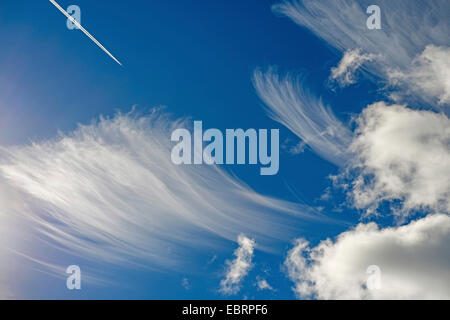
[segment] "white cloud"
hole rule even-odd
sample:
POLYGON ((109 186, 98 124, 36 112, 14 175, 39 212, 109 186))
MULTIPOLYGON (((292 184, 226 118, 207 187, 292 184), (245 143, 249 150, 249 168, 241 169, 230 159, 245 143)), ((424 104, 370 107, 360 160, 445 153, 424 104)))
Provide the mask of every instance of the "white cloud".
MULTIPOLYGON (((394 94, 398 94, 410 95, 414 92, 421 92, 424 96, 434 97, 439 105, 450 104, 450 47, 437 47, 429 44, 421 54, 414 59, 412 65, 404 72, 397 69, 390 70, 387 74, 392 85, 403 88, 403 92, 394 94)), ((396 99, 400 98, 397 95, 396 99)))
POLYGON ((188 278, 183 278, 182 281, 182 285, 185 290, 189 291, 191 289, 191 285, 188 278))
POLYGON ((352 84, 356 83, 355 73, 364 63, 372 61, 376 58, 376 55, 362 53, 362 51, 359 47, 358 49, 348 50, 345 52, 342 58, 337 67, 333 67, 331 70, 330 80, 331 79, 335 81, 342 87, 348 86, 352 84))
POLYGON ((302 141, 297 144, 293 146, 291 146, 288 150, 289 153, 293 155, 297 155, 302 154, 305 150, 307 145, 306 144, 304 141, 302 141))
POLYGON ((282 78, 272 70, 264 73, 256 69, 253 78, 253 82, 259 96, 268 108, 269 115, 275 120, 281 123, 289 129, 321 156, 331 162, 342 166, 348 159, 347 149, 351 142, 351 131, 344 125, 337 118, 329 108, 324 106, 323 102, 307 92, 302 87, 300 81, 289 76, 282 78))
POLYGON ((0 147, 0 228, 7 230, 15 238, 2 239, 1 258, 3 262, 5 257, 12 263, 15 259, 8 249, 18 252, 37 260, 57 264, 55 260, 49 261, 48 250, 56 248, 62 252, 96 263, 112 263, 130 266, 176 268, 188 252, 212 247, 217 251, 217 239, 234 239, 242 232, 250 234, 261 243, 261 248, 269 250, 279 241, 290 237, 298 226, 299 218, 309 216, 299 213, 308 208, 260 195, 216 166, 175 166, 170 159, 170 134, 173 129, 187 126, 186 121, 172 121, 159 111, 146 116, 120 114, 110 119, 103 118, 89 125, 81 125, 75 132, 51 140, 33 143, 26 146, 0 147), (34 238, 24 245, 23 238, 34 238))
POLYGON ((450 257, 448 247, 450 240, 450 216, 441 214, 436 214, 400 227, 380 229, 373 223, 359 225, 353 230, 340 234, 335 241, 329 240, 322 241, 317 247, 310 248, 308 242, 301 239, 297 240, 294 247, 288 254, 285 264, 290 278, 295 284, 294 290, 299 298, 340 299, 450 299, 450 257), (379 266, 380 274, 380 289, 370 289, 367 282, 371 275, 367 273, 367 268, 373 265, 379 266))
POLYGON ((304 153, 306 149, 307 145, 304 141, 294 142, 293 142, 291 138, 287 137, 281 145, 281 149, 291 155, 298 155, 304 153))
MULTIPOLYGON (((369 0, 356 1, 352 0, 285 0, 273 6, 273 12, 289 17, 296 23, 307 28, 342 53, 346 51, 360 48, 365 53, 382 57, 366 66, 367 71, 387 81, 391 70, 400 70, 402 74, 407 74, 416 56, 420 55, 428 45, 441 46, 450 46, 450 23, 447 15, 450 10, 450 2, 446 0, 422 1, 422 2, 406 0, 378 0, 377 5, 381 8, 382 30, 368 30, 366 26, 367 15, 365 10, 373 3, 369 0)), ((410 90, 414 97, 428 102, 436 106, 433 101, 440 97, 433 96, 423 96, 424 91, 418 92, 410 90)), ((434 90, 426 93, 435 94, 434 90)), ((443 84, 438 84, 440 89, 443 84)))
POLYGON ((274 288, 266 281, 268 280, 258 277, 257 280, 256 285, 259 291, 268 290, 270 291, 274 291, 274 288))
POLYGON ((238 241, 239 247, 234 251, 235 259, 232 261, 227 261, 228 266, 225 277, 220 283, 220 291, 224 294, 230 295, 238 293, 241 287, 241 283, 252 267, 252 262, 254 251, 255 241, 242 235, 238 235, 238 241))
MULTIPOLYGON (((338 66, 332 70, 331 78, 343 85, 352 83, 354 71, 365 62, 371 62, 364 65, 365 70, 385 80, 387 84, 393 85, 399 91, 389 92, 389 96, 398 102, 404 101, 413 102, 414 106, 431 106, 440 109, 449 102, 450 96, 450 37, 450 24, 446 14, 450 9, 450 2, 443 0, 437 0, 425 3, 416 3, 406 0, 391 1, 382 0, 378 3, 382 14, 382 30, 369 30, 366 25, 367 15, 366 8, 373 3, 369 1, 356 2, 352 0, 284 0, 272 7, 274 12, 288 17, 298 24, 309 29, 344 54, 338 66)), ((336 118, 331 109, 324 106, 320 98, 315 97, 305 90, 298 79, 288 76, 282 78, 271 69, 267 72, 255 71, 253 82, 259 96, 268 107, 270 116, 288 128, 321 157, 339 166, 346 166, 351 156, 348 149, 354 137, 350 129, 336 118)), ((393 88, 385 85, 384 89, 393 88)))
POLYGON ((351 163, 351 168, 356 170, 357 174, 353 181, 351 196, 356 207, 367 209, 369 213, 374 211, 382 201, 401 200, 401 205, 397 204, 394 212, 399 216, 407 214, 412 210, 429 210, 433 212, 450 212, 450 119, 443 113, 414 110, 398 105, 387 106, 384 102, 379 102, 366 108, 357 120, 358 126, 351 150, 354 156, 351 163))

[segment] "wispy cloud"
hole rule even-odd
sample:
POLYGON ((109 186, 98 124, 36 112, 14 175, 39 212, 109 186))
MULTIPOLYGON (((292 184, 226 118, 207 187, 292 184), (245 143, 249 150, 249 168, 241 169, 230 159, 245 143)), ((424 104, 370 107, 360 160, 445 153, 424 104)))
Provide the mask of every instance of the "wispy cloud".
POLYGON ((252 267, 252 262, 254 251, 255 241, 243 235, 238 235, 238 241, 239 247, 234 251, 235 259, 231 261, 227 261, 228 266, 225 277, 220 283, 220 290, 223 294, 230 295, 238 293, 241 287, 241 283, 252 267))
POLYGON ((288 149, 291 154, 293 155, 297 155, 303 153, 305 151, 307 144, 303 141, 302 141, 293 146, 288 149))
POLYGON ((294 290, 299 298, 338 299, 450 299, 450 258, 448 246, 450 239, 450 216, 441 214, 429 216, 401 227, 380 229, 374 223, 358 225, 355 229, 340 234, 335 241, 329 240, 322 241, 317 247, 311 248, 308 242, 302 239, 297 240, 294 247, 288 254, 285 264, 289 276, 295 284, 294 290), (368 267, 374 265, 379 268, 380 284, 379 288, 370 287, 367 281, 371 275, 367 273, 368 267))
POLYGON ((273 6, 274 12, 286 16, 316 34, 343 55, 341 62, 332 71, 331 78, 341 85, 353 84, 355 70, 362 68, 382 80, 382 86, 388 96, 396 101, 411 102, 414 107, 434 107, 445 112, 415 110, 402 105, 380 102, 365 108, 357 119, 355 133, 340 122, 330 109, 323 106, 322 101, 306 91, 298 80, 289 76, 281 78, 271 70, 266 73, 255 71, 254 82, 257 92, 269 109, 269 114, 308 144, 317 154, 341 167, 352 205, 370 215, 385 201, 390 202, 392 211, 399 221, 416 211, 433 214, 404 226, 380 229, 373 223, 361 224, 354 229, 340 234, 335 241, 328 239, 312 249, 307 241, 298 239, 285 262, 290 277, 296 284, 294 291, 302 298, 340 299, 449 299, 450 291, 446 284, 450 280, 448 249, 450 223, 449 212, 450 141, 449 120, 443 107, 448 104, 449 80, 448 73, 450 24, 446 14, 450 9, 450 2, 442 0, 417 3, 406 0, 377 2, 382 12, 382 30, 370 30, 366 28, 366 8, 373 3, 368 1, 336 0, 285 0, 273 6), (376 264, 381 268, 383 281, 381 290, 371 290, 366 285, 367 267, 376 264))
POLYGON ((182 283, 181 283, 183 288, 188 291, 191 289, 191 285, 188 278, 184 278, 182 279, 182 283))
POLYGON ((274 289, 267 281, 267 280, 260 277, 258 277, 257 280, 256 285, 259 291, 263 291, 266 290, 270 291, 274 291, 274 289))
MULTIPOLYGON (((147 115, 129 114, 119 114, 112 118, 103 118, 88 125, 80 125, 78 129, 69 134, 24 146, 0 147, 0 228, 8 229, 19 240, 2 242, 14 247, 25 235, 24 226, 28 226, 40 241, 34 241, 33 246, 40 246, 40 250, 36 249, 28 255, 46 262, 46 256, 32 256, 37 252, 45 253, 47 247, 56 248, 95 263, 113 263, 129 266, 176 268, 186 253, 213 247, 217 251, 217 240, 224 239, 235 240, 240 233, 249 234, 260 242, 262 249, 269 250, 280 240, 288 240, 294 233, 302 217, 318 218, 306 207, 260 195, 217 166, 175 166, 170 159, 171 144, 170 135, 175 128, 190 127, 186 120, 172 120, 159 110, 147 115)), ((19 253, 23 248, 13 247, 19 253)))
MULTIPOLYGON (((390 70, 399 70, 406 75, 415 58, 421 54, 427 45, 441 46, 446 47, 450 46, 450 22, 447 14, 450 10, 450 2, 446 0, 420 1, 399 0, 395 1, 385 0, 377 1, 377 5, 381 8, 382 20, 382 30, 369 30, 366 26, 367 15, 366 10, 369 5, 374 4, 370 1, 338 0, 325 0, 321 1, 309 0, 285 0, 271 7, 275 13, 291 18, 294 22, 310 30, 340 52, 343 53, 349 50, 361 49, 364 53, 383 57, 367 65, 366 70, 388 83, 390 70)), ((435 96, 423 95, 425 91, 419 92, 411 91, 415 99, 426 102, 436 107, 442 107, 437 105, 435 96)), ((425 93, 435 94, 435 92, 429 91, 425 93)))
POLYGON ((300 138, 303 142, 311 147, 314 151, 327 160, 338 165, 343 165, 348 159, 347 149, 351 143, 352 135, 351 131, 335 116, 331 109, 325 106, 322 101, 309 92, 305 91, 300 80, 289 75, 281 78, 273 69, 269 69, 266 73, 256 69, 253 76, 253 83, 259 96, 268 108, 268 112, 271 117, 285 126, 300 138))
POLYGON ((386 105, 382 101, 366 108, 357 120, 358 125, 355 138, 352 144, 351 149, 353 156, 349 168, 356 172, 356 176, 351 175, 352 183, 351 196, 356 207, 366 209, 368 213, 374 212, 381 202, 394 200, 401 201, 393 206, 393 212, 400 217, 406 215, 411 211, 418 210, 436 212, 450 212, 450 119, 443 113, 415 110, 399 105, 386 105))

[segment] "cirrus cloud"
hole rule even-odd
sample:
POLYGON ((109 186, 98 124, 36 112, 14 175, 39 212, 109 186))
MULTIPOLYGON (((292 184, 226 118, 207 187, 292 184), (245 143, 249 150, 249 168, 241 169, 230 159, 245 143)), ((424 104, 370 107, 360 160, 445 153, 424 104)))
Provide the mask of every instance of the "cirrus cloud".
POLYGON ((255 241, 243 235, 239 235, 237 240, 238 240, 239 247, 234 251, 235 259, 231 261, 227 261, 228 266, 225 277, 220 283, 220 292, 227 295, 230 295, 238 293, 241 287, 241 283, 252 267, 252 262, 254 251, 255 245, 255 241))
POLYGON ((170 160, 170 134, 176 128, 190 126, 186 120, 172 120, 160 110, 146 115, 118 114, 111 118, 102 118, 87 125, 81 125, 73 133, 63 134, 53 139, 22 146, 0 147, 0 228, 7 230, 18 240, 3 239, 2 260, 8 254, 7 261, 15 261, 13 252, 20 253, 30 261, 40 261, 43 268, 61 263, 54 256, 51 262, 47 249, 57 250, 98 264, 111 263, 118 265, 176 269, 189 251, 220 247, 220 239, 234 240, 243 231, 259 241, 262 250, 270 250, 279 241, 292 235, 302 217, 318 218, 312 209, 258 194, 236 178, 217 166, 176 166, 170 160), (22 244, 29 232, 35 238, 26 245, 22 244))
POLYGON ((279 76, 273 69, 269 69, 266 73, 256 69, 253 76, 253 83, 258 95, 268 108, 268 113, 272 118, 285 126, 289 129, 301 139, 303 143, 308 145, 318 154, 329 161, 338 165, 343 165, 348 159, 348 154, 347 149, 351 143, 352 133, 335 115, 330 108, 324 105, 323 101, 312 94, 303 89, 302 82, 298 79, 288 75, 284 77, 279 76))
POLYGON ((358 48, 359 49, 347 50, 341 60, 337 66, 332 68, 330 78, 333 81, 335 81, 342 87, 348 86, 352 84, 356 83, 355 73, 364 63, 369 62, 374 60, 377 56, 373 54, 362 53, 362 49, 358 48))
POLYGON ((389 95, 396 98, 397 102, 408 101, 420 101, 439 109, 449 104, 448 97, 448 66, 450 41, 448 35, 450 31, 450 24, 447 13, 450 9, 450 3, 446 0, 418 1, 400 0, 393 1, 387 0, 378 0, 377 5, 381 8, 382 30, 369 30, 366 26, 367 15, 365 10, 373 3, 369 0, 358 1, 350 0, 285 0, 273 5, 272 10, 277 14, 288 17, 299 25, 308 29, 336 50, 345 57, 345 52, 360 50, 368 55, 381 57, 364 66, 364 69, 388 84, 403 78, 402 85, 396 87, 399 91, 389 95), (428 82, 422 86, 421 81, 425 79, 434 79, 439 81, 428 82), (411 85, 420 87, 420 91, 414 90, 411 85), (427 49, 427 46, 433 46, 440 49, 427 49), (433 68, 433 75, 428 71, 433 68), (416 68, 411 69, 416 63, 416 68))

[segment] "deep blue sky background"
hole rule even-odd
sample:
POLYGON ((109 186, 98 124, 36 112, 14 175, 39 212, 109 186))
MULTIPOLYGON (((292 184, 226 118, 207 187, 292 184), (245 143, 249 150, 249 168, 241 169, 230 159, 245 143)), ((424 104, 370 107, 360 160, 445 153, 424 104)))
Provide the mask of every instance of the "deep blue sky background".
MULTIPOLYGON (((2 0, 0 6, 0 145, 14 145, 54 137, 58 131, 69 132, 79 123, 87 123, 100 115, 111 116, 118 110, 128 112, 134 104, 141 111, 163 104, 174 117, 188 117, 203 121, 204 128, 281 128, 280 144, 289 138, 294 145, 299 139, 267 117, 252 85, 251 79, 254 69, 275 66, 281 71, 307 75, 307 85, 331 104, 338 117, 345 121, 376 98, 376 87, 365 81, 344 91, 332 92, 324 85, 331 69, 341 58, 314 35, 285 18, 275 17, 270 8, 275 1, 265 0, 225 1, 197 0, 140 1, 58 0, 63 9, 74 3, 81 7, 81 24, 124 64, 121 68, 80 31, 66 29, 66 19, 48 0, 2 0)), ((79 293, 65 290, 65 280, 57 279, 38 272, 29 274, 29 297, 165 298, 224 298, 217 292, 225 260, 231 258, 237 244, 229 243, 228 253, 219 255, 216 261, 197 271, 160 273, 133 270, 121 271, 111 266, 111 272, 120 285, 109 287, 85 286, 79 293), (192 288, 187 291, 180 285, 184 276, 188 278, 192 288)), ((280 150, 280 172, 276 177, 259 176, 259 166, 227 167, 257 191, 269 195, 319 206, 318 199, 329 185, 328 175, 337 173, 337 168, 308 151, 295 157, 280 150)), ((294 298, 289 281, 279 269, 289 246, 288 242, 277 257, 256 251, 255 267, 246 279, 243 290, 235 298, 294 298), (258 292, 254 284, 257 275, 263 275, 265 269, 270 270, 265 277, 277 292, 258 292)), ((345 230, 347 225, 310 224, 297 234, 315 243, 345 230)), ((342 212, 332 211, 333 204, 323 212, 331 216, 355 223, 359 217, 347 208, 342 212)), ((335 205, 344 199, 336 198, 335 205)))

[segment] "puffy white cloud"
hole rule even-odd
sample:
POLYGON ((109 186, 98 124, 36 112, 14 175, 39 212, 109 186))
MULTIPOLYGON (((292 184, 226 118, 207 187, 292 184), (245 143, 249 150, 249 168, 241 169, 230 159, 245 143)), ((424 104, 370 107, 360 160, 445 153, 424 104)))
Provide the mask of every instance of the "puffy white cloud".
POLYGON ((312 248, 305 240, 298 239, 294 247, 288 254, 285 264, 290 278, 295 284, 294 290, 299 298, 338 299, 450 299, 450 252, 447 247, 450 242, 450 216, 442 214, 435 214, 401 227, 380 229, 373 223, 358 225, 355 229, 340 234, 335 241, 329 239, 312 248), (379 280, 379 287, 370 284, 378 282, 372 280, 379 280), (380 274, 373 274, 374 270, 379 270, 380 274))
POLYGON ((351 142, 352 134, 350 130, 344 125, 341 122, 328 107, 325 107, 322 101, 304 90, 300 81, 288 75, 282 78, 271 69, 264 73, 259 70, 254 71, 253 82, 259 96, 268 108, 268 112, 271 117, 285 126, 289 129, 321 156, 331 162, 342 166, 348 159, 347 149, 351 142))
POLYGON ((227 261, 228 267, 226 273, 225 278, 221 280, 220 285, 220 290, 223 294, 230 295, 238 293, 241 287, 241 283, 252 267, 252 262, 254 251, 255 241, 242 235, 238 235, 238 242, 239 246, 234 253, 235 259, 231 261, 227 261))
POLYGON ((58 260, 49 261, 48 249, 55 250, 97 263, 111 263, 129 266, 176 268, 188 252, 214 247, 216 251, 219 239, 235 240, 238 234, 245 232, 259 241, 262 249, 270 249, 280 240, 289 239, 298 225, 304 207, 260 195, 238 180, 216 166, 175 166, 170 159, 170 134, 176 128, 189 126, 185 121, 172 121, 160 111, 148 115, 120 114, 108 120, 103 118, 88 125, 80 125, 76 132, 24 146, 0 147, 0 229, 5 229, 12 238, 2 233, 1 259, 12 263, 18 259, 11 252, 19 252, 30 261, 42 261, 42 267, 58 264, 58 260), (23 244, 23 239, 32 236, 34 240, 23 244))
POLYGON ((421 92, 423 95, 435 98, 439 105, 450 104, 450 47, 437 47, 429 44, 421 54, 414 59, 412 65, 405 71, 395 69, 388 71, 388 76, 392 85, 404 88, 403 92, 395 93, 398 99, 400 94, 409 95, 416 91, 421 92))
MULTIPOLYGON (((446 0, 437 0, 420 2, 405 0, 379 0, 376 4, 381 8, 382 30, 369 30, 366 25, 366 21, 369 16, 365 10, 374 3, 369 0, 356 1, 352 0, 284 0, 273 6, 273 12, 289 17, 296 23, 308 29, 324 40, 330 45, 342 53, 359 48, 365 53, 381 57, 368 64, 365 69, 375 75, 387 81, 391 78, 392 70, 396 70, 400 74, 408 74, 415 58, 423 52, 426 46, 430 45, 446 47, 450 46, 450 23, 447 15, 450 10, 450 2, 446 0)), ((448 97, 442 100, 442 89, 424 90, 417 92, 410 88, 403 87, 416 99, 420 99, 438 107, 435 102, 437 97, 441 102, 445 102, 448 97)), ((432 53, 434 61, 441 61, 449 58, 438 56, 433 52, 426 52, 426 60, 432 53)), ((448 88, 448 76, 444 83, 437 84, 437 88, 448 88)), ((433 61, 433 68, 442 63, 433 61)), ((445 77, 444 69, 437 71, 445 77)), ((407 97, 404 93, 397 97, 407 97)), ((433 74, 432 79, 437 77, 433 74)))
POLYGON ((268 290, 270 291, 274 291, 274 288, 266 281, 268 280, 258 277, 257 280, 256 285, 259 291, 268 290))
POLYGON ((357 120, 358 126, 355 138, 350 148, 354 156, 351 163, 351 168, 357 172, 357 176, 353 177, 351 196, 356 207, 367 209, 369 213, 373 212, 382 201, 401 200, 401 204, 397 203, 394 212, 399 216, 407 214, 413 210, 429 210, 433 212, 450 212, 450 119, 443 113, 420 110, 413 110, 403 106, 395 105, 387 106, 383 101, 367 107, 357 120))
POLYGON ((344 87, 356 83, 355 72, 366 62, 373 61, 377 56, 373 54, 368 54, 362 53, 362 51, 359 47, 358 49, 348 50, 345 52, 342 58, 337 67, 332 68, 331 71, 330 79, 335 81, 342 87, 344 87))

